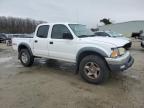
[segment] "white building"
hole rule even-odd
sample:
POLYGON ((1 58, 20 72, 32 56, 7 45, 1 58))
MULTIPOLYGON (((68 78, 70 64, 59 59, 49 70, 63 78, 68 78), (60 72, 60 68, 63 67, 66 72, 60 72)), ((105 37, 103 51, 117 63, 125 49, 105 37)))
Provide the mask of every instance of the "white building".
POLYGON ((126 36, 130 37, 133 31, 134 32, 140 32, 138 31, 143 30, 144 32, 144 20, 142 21, 132 21, 120 23, 113 24, 101 26, 99 26, 99 30, 109 30, 121 33, 125 35, 126 36))

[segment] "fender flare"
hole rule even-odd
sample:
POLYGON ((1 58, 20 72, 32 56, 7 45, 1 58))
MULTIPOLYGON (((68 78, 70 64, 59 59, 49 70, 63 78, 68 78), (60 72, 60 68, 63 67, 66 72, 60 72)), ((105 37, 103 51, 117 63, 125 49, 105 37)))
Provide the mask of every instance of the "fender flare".
POLYGON ((103 57, 104 58, 109 56, 102 50, 98 48, 92 47, 85 47, 81 49, 80 49, 77 54, 76 59, 76 73, 78 73, 80 60, 79 59, 81 58, 79 58, 81 54, 83 54, 85 52, 93 52, 103 57))
POLYGON ((98 48, 92 47, 85 47, 81 49, 80 49, 77 54, 76 59, 77 61, 79 57, 82 53, 87 52, 94 52, 104 57, 108 57, 108 55, 102 50, 98 48))
POLYGON ((27 50, 28 48, 29 53, 32 55, 33 55, 32 51, 30 47, 27 43, 22 43, 18 45, 18 59, 20 55, 19 54, 20 50, 22 49, 21 46, 24 46, 27 50))

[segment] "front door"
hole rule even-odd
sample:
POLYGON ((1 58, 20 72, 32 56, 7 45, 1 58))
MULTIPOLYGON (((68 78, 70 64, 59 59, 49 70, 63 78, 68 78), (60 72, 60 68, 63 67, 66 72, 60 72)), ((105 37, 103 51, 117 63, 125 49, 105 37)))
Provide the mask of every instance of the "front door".
POLYGON ((59 59, 67 61, 74 61, 75 59, 75 54, 74 54, 76 51, 76 45, 73 37, 71 33, 67 27, 67 26, 60 24, 56 24, 58 25, 54 25, 52 29, 51 38, 49 41, 49 53, 50 57, 59 59), (63 38, 63 34, 69 34, 71 37, 71 39, 65 39, 63 38))

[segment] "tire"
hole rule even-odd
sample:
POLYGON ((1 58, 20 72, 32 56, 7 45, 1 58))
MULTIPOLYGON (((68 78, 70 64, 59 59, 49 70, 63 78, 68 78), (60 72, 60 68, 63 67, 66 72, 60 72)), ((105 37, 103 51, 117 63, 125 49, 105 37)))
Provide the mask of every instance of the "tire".
POLYGON ((109 72, 110 73, 108 68, 105 62, 100 56, 94 55, 89 55, 85 57, 81 60, 79 68, 80 74, 82 78, 86 81, 90 83, 99 84, 107 80, 109 76, 109 72))
POLYGON ((21 52, 20 53, 19 58, 21 62, 23 65, 23 66, 28 67, 29 67, 33 64, 34 60, 33 54, 32 56, 29 51, 27 49, 23 49, 19 51, 21 52))

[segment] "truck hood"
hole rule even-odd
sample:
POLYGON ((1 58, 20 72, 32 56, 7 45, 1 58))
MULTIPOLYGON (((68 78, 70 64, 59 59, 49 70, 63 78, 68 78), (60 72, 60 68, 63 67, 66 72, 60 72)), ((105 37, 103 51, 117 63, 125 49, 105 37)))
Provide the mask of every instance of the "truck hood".
POLYGON ((128 41, 131 41, 131 39, 123 36, 119 37, 116 38, 126 40, 128 41))
POLYGON ((125 45, 126 44, 130 42, 127 40, 117 38, 105 37, 86 37, 84 38, 80 38, 84 41, 90 43, 94 43, 98 44, 99 43, 108 44, 112 46, 120 47, 125 45))

